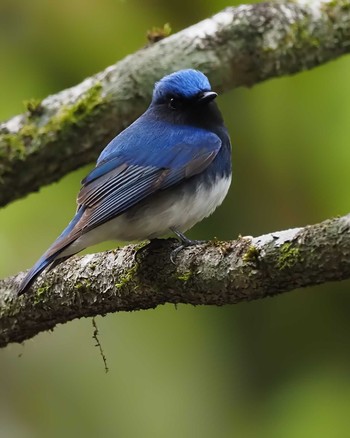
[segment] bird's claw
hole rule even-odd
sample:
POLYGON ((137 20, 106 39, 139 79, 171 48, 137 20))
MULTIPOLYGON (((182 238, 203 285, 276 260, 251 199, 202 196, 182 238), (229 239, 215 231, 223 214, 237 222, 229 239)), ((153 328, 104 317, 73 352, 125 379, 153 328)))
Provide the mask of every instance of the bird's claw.
POLYGON ((170 260, 174 265, 175 263, 176 265, 175 260, 178 254, 185 248, 191 246, 200 245, 206 243, 206 241, 200 240, 194 240, 188 239, 185 235, 174 228, 171 228, 171 230, 178 238, 180 242, 180 245, 170 253, 170 260))
MULTIPOLYGON (((180 232, 175 229, 171 229, 177 237, 179 241, 180 245, 171 252, 170 256, 170 260, 172 264, 176 265, 176 258, 179 253, 185 248, 190 246, 201 245, 207 242, 203 240, 192 240, 187 238, 184 234, 180 232)), ((155 249, 159 248, 164 244, 166 240, 154 238, 147 244, 136 250, 134 257, 134 261, 138 264, 140 261, 140 256, 146 251, 155 249)))
POLYGON ((176 264, 175 260, 179 252, 181 252, 185 247, 184 245, 180 245, 180 246, 173 250, 170 255, 170 260, 172 264, 176 265, 176 264))

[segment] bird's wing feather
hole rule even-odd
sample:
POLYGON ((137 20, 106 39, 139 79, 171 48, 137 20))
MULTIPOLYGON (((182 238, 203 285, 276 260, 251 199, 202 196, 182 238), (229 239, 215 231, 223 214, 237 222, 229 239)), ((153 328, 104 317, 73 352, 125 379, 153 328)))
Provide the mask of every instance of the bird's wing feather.
POLYGON ((141 166, 134 158, 128 157, 125 153, 112 157, 94 169, 83 181, 83 186, 78 197, 79 208, 83 207, 87 210, 79 225, 86 232, 98 226, 119 215, 139 202, 159 190, 163 190, 172 186, 203 171, 213 161, 221 146, 221 140, 214 134, 208 133, 205 140, 201 137, 202 145, 183 143, 171 147, 162 164, 141 166), (114 163, 111 169, 111 162, 114 163))

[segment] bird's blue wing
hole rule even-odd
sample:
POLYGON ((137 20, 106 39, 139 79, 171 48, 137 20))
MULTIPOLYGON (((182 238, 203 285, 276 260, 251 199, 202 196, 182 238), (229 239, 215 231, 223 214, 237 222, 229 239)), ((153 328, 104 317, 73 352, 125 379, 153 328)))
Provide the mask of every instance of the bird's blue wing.
POLYGON ((201 172, 213 161, 221 146, 221 141, 217 135, 201 129, 200 134, 177 144, 171 144, 157 155, 144 157, 144 154, 151 148, 144 148, 138 155, 137 147, 124 150, 118 149, 107 158, 99 162, 98 166, 83 180, 83 186, 78 197, 79 208, 84 208, 85 213, 79 225, 84 233, 121 214, 155 192, 166 189, 179 183, 184 180, 201 172))

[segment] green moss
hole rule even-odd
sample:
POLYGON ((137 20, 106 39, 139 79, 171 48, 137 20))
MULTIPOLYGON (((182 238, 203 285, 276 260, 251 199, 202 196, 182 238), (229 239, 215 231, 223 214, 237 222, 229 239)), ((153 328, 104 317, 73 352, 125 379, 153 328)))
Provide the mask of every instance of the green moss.
POLYGON ((26 148, 27 144, 37 137, 38 133, 38 129, 36 125, 31 123, 23 125, 17 134, 8 133, 1 135, 0 142, 0 157, 8 159, 6 161, 23 160, 26 156, 27 152, 26 148))
POLYGON ((320 41, 315 37, 313 29, 310 28, 309 18, 305 18, 304 20, 299 20, 291 24, 290 28, 290 32, 288 34, 287 39, 287 43, 292 43, 295 47, 304 49, 307 47, 320 47, 320 41))
POLYGON ((136 264, 134 264, 130 269, 125 272, 125 274, 121 275, 118 280, 120 281, 117 283, 115 283, 115 287, 118 289, 122 288, 123 287, 134 279, 138 269, 138 265, 136 264))
POLYGON ((218 248, 224 256, 225 256, 232 252, 233 248, 230 242, 219 240, 216 237, 208 242, 210 244, 216 248, 218 248))
POLYGON ((24 105, 29 114, 29 117, 38 116, 42 114, 43 112, 43 108, 41 104, 43 102, 39 99, 33 98, 23 102, 24 105))
POLYGON ((278 269, 281 270, 292 268, 293 266, 302 260, 300 254, 300 250, 292 246, 294 245, 290 242, 287 243, 283 244, 280 249, 280 255, 278 259, 277 266, 278 269))
POLYGON ((226 241, 219 240, 219 239, 215 237, 209 241, 210 243, 211 244, 216 247, 216 246, 220 246, 226 241))
POLYGON ((85 289, 90 287, 91 285, 91 281, 87 279, 82 279, 81 281, 77 281, 74 285, 74 289, 78 290, 83 288, 85 289))
POLYGON ((328 2, 323 4, 322 5, 321 7, 325 10, 333 9, 338 7, 342 9, 342 10, 346 10, 350 9, 350 4, 348 0, 332 0, 328 2))
POLYGON ((1 175, 7 172, 12 170, 15 161, 21 161, 25 159, 27 154, 27 150, 26 147, 28 143, 32 141, 33 136, 35 136, 37 131, 34 125, 28 124, 30 125, 24 125, 20 130, 18 134, 7 133, 0 135, 0 180, 2 179, 1 175))
POLYGON ((46 285, 43 286, 36 289, 36 295, 39 296, 46 292, 50 289, 50 286, 46 285))
POLYGON ((152 44, 165 38, 169 36, 170 35, 172 30, 170 25, 171 24, 167 23, 162 27, 153 27, 151 30, 147 31, 147 36, 148 42, 152 44))
POLYGON ((176 278, 181 281, 188 281, 192 276, 193 275, 191 271, 186 271, 181 275, 176 278))
POLYGON ((102 90, 102 83, 96 82, 78 101, 71 105, 62 106, 56 114, 43 126, 39 130, 39 135, 52 134, 52 133, 65 131, 69 132, 71 127, 84 123, 97 107, 103 103, 102 90))
MULTIPOLYGON (((102 86, 100 82, 96 82, 78 101, 70 105, 64 105, 42 126, 39 125, 40 121, 29 121, 30 117, 27 118, 27 122, 20 128, 19 132, 15 134, 3 132, 0 137, 0 158, 6 159, 0 166, 0 171, 5 172, 14 160, 23 160, 28 153, 35 152, 40 146, 42 138, 48 137, 53 141, 56 141, 58 132, 62 139, 71 136, 77 126, 83 126, 100 105, 105 102, 102 95, 102 86)), ((32 100, 26 103, 28 111, 32 114, 38 115, 38 110, 40 105, 39 101, 32 100)))
POLYGON ((260 252, 258 248, 254 245, 250 245, 246 252, 243 256, 243 261, 247 263, 252 262, 256 262, 258 259, 260 252))
POLYGON ((332 0, 328 2, 327 5, 323 4, 322 7, 325 8, 325 6, 330 7, 336 7, 338 5, 339 1, 340 0, 332 0))
POLYGON ((16 158, 20 160, 24 158, 25 154, 25 145, 23 140, 21 136, 14 134, 9 133, 1 135, 0 144, 0 158, 8 158, 10 161, 16 158))
POLYGON ((34 304, 37 304, 41 302, 44 294, 50 289, 50 286, 44 284, 44 285, 33 290, 35 290, 34 304))
POLYGON ((38 133, 38 129, 36 125, 29 123, 30 124, 26 124, 20 129, 19 134, 19 136, 23 138, 28 138, 32 139, 36 137, 38 133))

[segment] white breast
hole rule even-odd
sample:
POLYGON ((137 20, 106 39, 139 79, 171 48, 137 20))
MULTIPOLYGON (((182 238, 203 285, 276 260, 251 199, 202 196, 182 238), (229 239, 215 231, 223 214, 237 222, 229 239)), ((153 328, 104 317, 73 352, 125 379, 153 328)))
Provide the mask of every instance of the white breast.
POLYGON ((78 239, 60 255, 67 255, 76 253, 89 246, 108 240, 119 240, 126 241, 150 239, 163 236, 169 233, 169 229, 172 227, 184 232, 191 228, 197 223, 214 212, 217 207, 222 203, 227 194, 231 181, 231 176, 218 178, 215 183, 209 186, 202 184, 198 184, 195 191, 191 192, 182 188, 161 192, 149 201, 145 201, 129 211, 85 234, 78 239))

